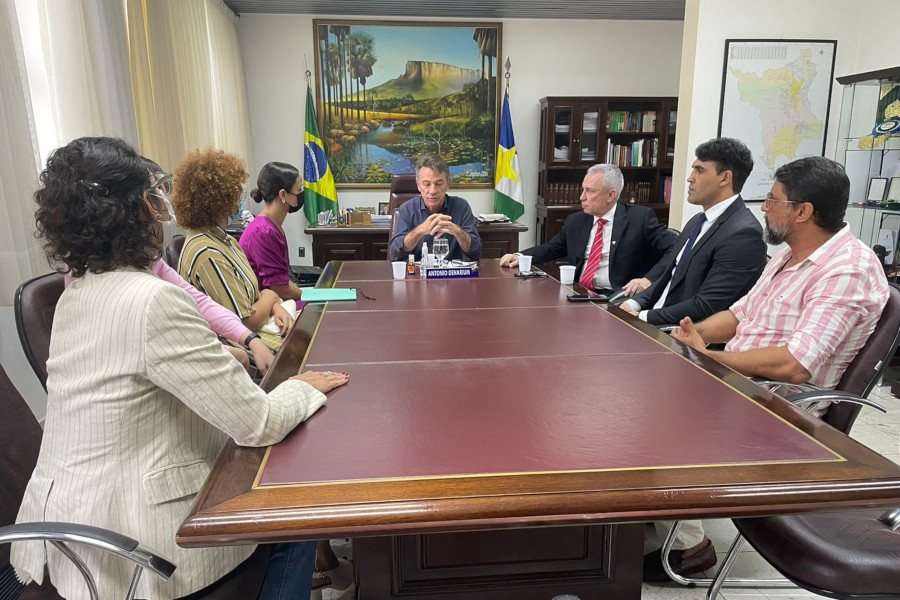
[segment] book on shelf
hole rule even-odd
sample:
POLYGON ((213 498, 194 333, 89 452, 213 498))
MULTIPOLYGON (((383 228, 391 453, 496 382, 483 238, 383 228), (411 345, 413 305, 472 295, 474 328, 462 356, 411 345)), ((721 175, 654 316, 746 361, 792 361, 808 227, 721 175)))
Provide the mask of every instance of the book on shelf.
POLYGON ((619 144, 609 139, 607 145, 606 162, 622 167, 656 167, 658 159, 658 140, 654 138, 647 138, 619 144))
POLYGON ((656 131, 656 120, 657 116, 656 111, 608 111, 606 126, 609 133, 652 133, 656 131))
POLYGON ((661 202, 667 205, 671 203, 671 198, 672 176, 666 176, 663 182, 663 186, 661 202))

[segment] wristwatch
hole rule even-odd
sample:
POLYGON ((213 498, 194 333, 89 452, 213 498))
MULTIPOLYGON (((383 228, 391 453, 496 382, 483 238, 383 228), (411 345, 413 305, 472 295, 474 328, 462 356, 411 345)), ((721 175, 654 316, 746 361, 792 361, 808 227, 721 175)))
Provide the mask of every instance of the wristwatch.
POLYGON ((255 332, 251 332, 247 337, 245 341, 244 346, 245 348, 250 349, 250 343, 255 339, 261 339, 259 335, 255 332))

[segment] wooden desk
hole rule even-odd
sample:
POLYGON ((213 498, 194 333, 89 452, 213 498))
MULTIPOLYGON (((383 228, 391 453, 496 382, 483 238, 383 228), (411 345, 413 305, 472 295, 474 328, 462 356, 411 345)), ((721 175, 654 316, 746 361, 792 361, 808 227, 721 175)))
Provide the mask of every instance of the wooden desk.
POLYGON ((375 300, 307 305, 263 384, 267 389, 305 367, 349 371, 351 383, 330 393, 327 406, 269 451, 227 445, 177 536, 180 545, 195 546, 354 536, 361 600, 396 598, 437 599, 543 600, 563 592, 586 598, 639 599, 643 522, 661 518, 727 517, 892 506, 900 503, 900 467, 729 370, 615 308, 564 301, 571 290, 552 279, 520 279, 493 261, 483 261, 479 279, 392 281, 388 262, 331 263, 318 285, 359 288, 375 300))
MULTIPOLYGON (((323 267, 330 261, 387 260, 389 241, 389 227, 383 226, 353 227, 326 227, 310 226, 303 231, 313 237, 313 265, 323 267)), ((519 248, 518 238, 519 234, 528 231, 527 227, 513 223, 479 224, 475 227, 482 239, 482 259, 499 258, 505 254, 517 252, 519 248)))

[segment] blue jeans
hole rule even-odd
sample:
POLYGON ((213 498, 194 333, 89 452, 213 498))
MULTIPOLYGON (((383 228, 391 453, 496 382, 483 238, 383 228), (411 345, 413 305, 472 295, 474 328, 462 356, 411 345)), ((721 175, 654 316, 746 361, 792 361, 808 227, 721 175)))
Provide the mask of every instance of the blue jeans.
POLYGON ((315 564, 316 548, 316 541, 280 543, 273 546, 265 579, 258 600, 309 600, 311 592, 312 576, 315 564))

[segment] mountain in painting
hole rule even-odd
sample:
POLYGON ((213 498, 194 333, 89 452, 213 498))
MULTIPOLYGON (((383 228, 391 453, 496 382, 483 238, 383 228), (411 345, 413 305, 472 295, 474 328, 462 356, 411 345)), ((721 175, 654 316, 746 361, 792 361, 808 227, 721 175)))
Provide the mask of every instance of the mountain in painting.
POLYGON ((443 97, 463 90, 465 85, 476 82, 481 78, 481 72, 473 69, 466 69, 451 65, 440 63, 424 61, 407 61, 404 74, 368 91, 376 92, 377 96, 382 99, 403 97, 409 94, 417 101, 443 97))

